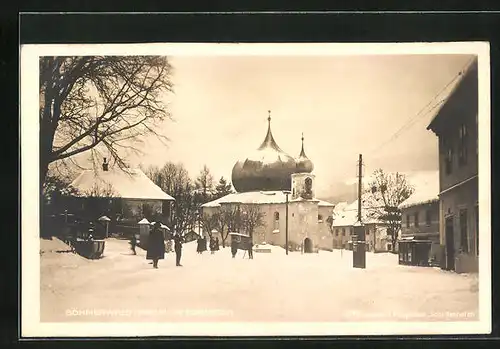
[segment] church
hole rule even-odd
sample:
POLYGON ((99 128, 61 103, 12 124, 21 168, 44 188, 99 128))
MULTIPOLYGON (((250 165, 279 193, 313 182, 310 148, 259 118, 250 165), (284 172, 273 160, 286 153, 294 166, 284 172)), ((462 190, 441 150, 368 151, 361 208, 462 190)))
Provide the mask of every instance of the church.
POLYGON ((269 115, 267 133, 263 142, 256 150, 247 157, 236 162, 232 171, 232 182, 236 192, 202 205, 203 215, 210 215, 221 209, 237 207, 244 213, 245 207, 256 206, 263 215, 264 225, 256 228, 253 234, 254 245, 265 243, 273 245, 286 246, 286 225, 288 217, 288 237, 290 250, 301 249, 305 252, 311 252, 320 249, 331 250, 333 243, 332 236, 328 221, 333 212, 334 205, 316 198, 315 194, 315 179, 313 162, 306 156, 304 148, 304 137, 302 137, 302 150, 297 158, 290 156, 279 147, 274 138, 271 129, 271 118, 269 115))

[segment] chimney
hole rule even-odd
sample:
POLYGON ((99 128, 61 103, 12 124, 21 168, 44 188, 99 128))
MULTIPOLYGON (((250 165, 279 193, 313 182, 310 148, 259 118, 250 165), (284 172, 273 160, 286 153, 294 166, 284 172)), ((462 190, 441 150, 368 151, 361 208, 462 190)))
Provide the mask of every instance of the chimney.
POLYGON ((105 157, 102 165, 103 172, 104 171, 108 171, 108 165, 107 160, 105 157))

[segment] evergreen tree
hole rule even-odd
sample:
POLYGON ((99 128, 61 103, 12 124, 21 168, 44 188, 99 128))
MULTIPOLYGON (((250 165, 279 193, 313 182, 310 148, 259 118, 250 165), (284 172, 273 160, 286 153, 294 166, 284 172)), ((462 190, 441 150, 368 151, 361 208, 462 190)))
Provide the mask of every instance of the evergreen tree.
POLYGON ((231 183, 227 181, 224 177, 221 177, 218 183, 215 188, 215 199, 217 199, 225 196, 233 192, 231 183))

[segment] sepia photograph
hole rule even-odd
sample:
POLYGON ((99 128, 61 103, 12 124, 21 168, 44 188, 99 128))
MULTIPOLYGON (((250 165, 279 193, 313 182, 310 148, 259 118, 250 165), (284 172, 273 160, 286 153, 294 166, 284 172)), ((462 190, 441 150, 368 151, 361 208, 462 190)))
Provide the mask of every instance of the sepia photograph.
POLYGON ((478 334, 491 332, 490 86, 489 45, 482 42, 451 43, 335 44, 182 44, 26 45, 21 48, 22 290, 22 335, 35 337, 96 336, 393 335, 478 334))

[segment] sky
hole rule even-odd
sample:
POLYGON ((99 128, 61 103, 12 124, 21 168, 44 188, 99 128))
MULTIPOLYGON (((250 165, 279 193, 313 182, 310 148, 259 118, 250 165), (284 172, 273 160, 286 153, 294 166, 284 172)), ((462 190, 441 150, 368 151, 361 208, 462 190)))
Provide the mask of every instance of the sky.
POLYGON ((160 131, 171 139, 166 146, 152 137, 147 139, 143 148, 144 156, 130 158, 131 165, 163 165, 166 161, 182 162, 194 178, 205 163, 217 179, 223 176, 230 179, 233 165, 239 159, 244 159, 261 144, 266 134, 268 111, 271 110, 271 126, 275 140, 284 151, 295 157, 299 155, 301 144, 301 133, 304 132, 306 154, 315 163, 316 191, 326 197, 336 191, 339 185, 356 177, 356 164, 359 154, 363 154, 366 174, 380 167, 388 171, 407 171, 434 170, 438 169, 437 136, 425 129, 439 108, 431 108, 447 96, 456 82, 458 73, 470 62, 471 55, 423 55, 351 56, 174 56, 169 58, 173 67, 172 78, 175 93, 164 96, 173 118, 163 124, 160 131), (390 139, 399 129, 412 120, 416 121, 396 138, 390 139), (455 82, 442 91, 451 81, 455 82), (430 106, 420 113, 431 101, 430 106))

